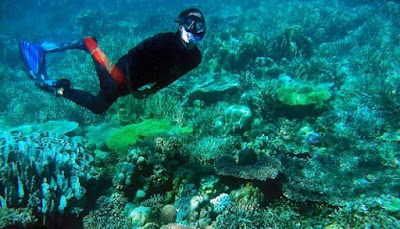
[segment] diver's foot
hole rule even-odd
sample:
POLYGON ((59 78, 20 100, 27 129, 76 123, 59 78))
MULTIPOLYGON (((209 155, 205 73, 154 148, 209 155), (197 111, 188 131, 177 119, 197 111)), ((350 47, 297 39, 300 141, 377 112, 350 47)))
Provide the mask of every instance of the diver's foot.
POLYGON ((64 94, 65 89, 69 89, 71 86, 71 82, 67 79, 58 79, 57 81, 56 79, 55 87, 55 91, 54 91, 56 96, 58 97, 59 96, 63 96, 64 94))
POLYGON ((57 96, 63 96, 64 92, 65 89, 69 89, 71 86, 71 84, 69 80, 67 79, 59 79, 55 80, 51 79, 53 80, 47 80, 45 83, 39 84, 36 83, 36 87, 37 86, 42 90, 46 92, 48 92, 57 96))

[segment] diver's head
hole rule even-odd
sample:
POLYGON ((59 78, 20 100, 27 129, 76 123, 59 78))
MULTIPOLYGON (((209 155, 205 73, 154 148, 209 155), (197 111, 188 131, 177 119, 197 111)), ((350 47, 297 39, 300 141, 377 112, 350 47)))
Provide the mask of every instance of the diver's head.
POLYGON ((179 23, 179 30, 181 38, 186 47, 194 46, 197 43, 201 41, 204 36, 205 32, 205 22, 204 17, 200 10, 199 10, 195 8, 191 8, 181 12, 179 16, 175 21, 175 22, 179 23))

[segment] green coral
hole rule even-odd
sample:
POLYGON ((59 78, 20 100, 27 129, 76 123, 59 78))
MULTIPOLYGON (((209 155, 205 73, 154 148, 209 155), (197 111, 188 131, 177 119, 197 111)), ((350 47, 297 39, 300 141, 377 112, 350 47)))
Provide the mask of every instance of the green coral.
POLYGON ((328 100, 331 96, 331 93, 327 90, 323 88, 314 87, 306 85, 289 85, 280 87, 277 91, 279 101, 287 105, 293 106, 316 105, 322 105, 324 101, 328 100))
POLYGON ((394 213, 396 212, 400 212, 400 198, 394 197, 392 197, 383 196, 384 198, 386 197, 386 201, 384 203, 383 208, 390 212, 394 213))
POLYGON ((189 126, 185 127, 173 126, 169 120, 165 119, 149 119, 140 123, 127 125, 120 129, 116 131, 108 138, 107 143, 107 147, 114 150, 118 152, 127 152, 130 146, 134 145, 138 140, 147 137, 153 137, 158 135, 170 133, 173 134, 180 134, 191 133, 193 130, 193 128, 189 126))

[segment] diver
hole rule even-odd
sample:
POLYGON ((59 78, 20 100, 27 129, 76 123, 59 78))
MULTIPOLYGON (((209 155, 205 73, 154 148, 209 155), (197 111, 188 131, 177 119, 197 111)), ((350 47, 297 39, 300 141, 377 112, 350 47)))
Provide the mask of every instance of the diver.
POLYGON ((22 59, 27 69, 27 75, 40 89, 68 99, 88 109, 94 113, 100 114, 106 111, 119 97, 131 94, 136 98, 141 99, 162 89, 199 65, 203 57, 196 45, 205 36, 205 22, 203 14, 197 9, 191 8, 181 12, 179 16, 175 21, 178 25, 178 32, 160 33, 143 41, 119 59, 115 65, 111 63, 99 47, 96 40, 92 37, 88 37, 70 43, 64 44, 49 42, 43 42, 39 44, 35 44, 24 41, 20 41, 20 50, 22 59), (88 92, 71 88, 71 82, 67 79, 53 79, 47 76, 45 58, 47 53, 66 51, 64 50, 77 49, 83 50, 91 54, 100 83, 100 92, 95 96, 88 92))

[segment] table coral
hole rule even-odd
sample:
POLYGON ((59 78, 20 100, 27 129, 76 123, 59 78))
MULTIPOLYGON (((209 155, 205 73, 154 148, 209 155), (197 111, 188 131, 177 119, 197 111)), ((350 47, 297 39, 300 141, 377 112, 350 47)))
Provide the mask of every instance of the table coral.
POLYGON ((229 155, 225 155, 217 159, 215 166, 218 174, 221 175, 238 177, 240 178, 254 180, 252 179, 264 181, 267 179, 274 179, 277 177, 278 173, 281 168, 281 164, 280 161, 272 157, 264 156, 257 161, 256 163, 247 165, 238 165, 236 162, 234 157, 229 155))

